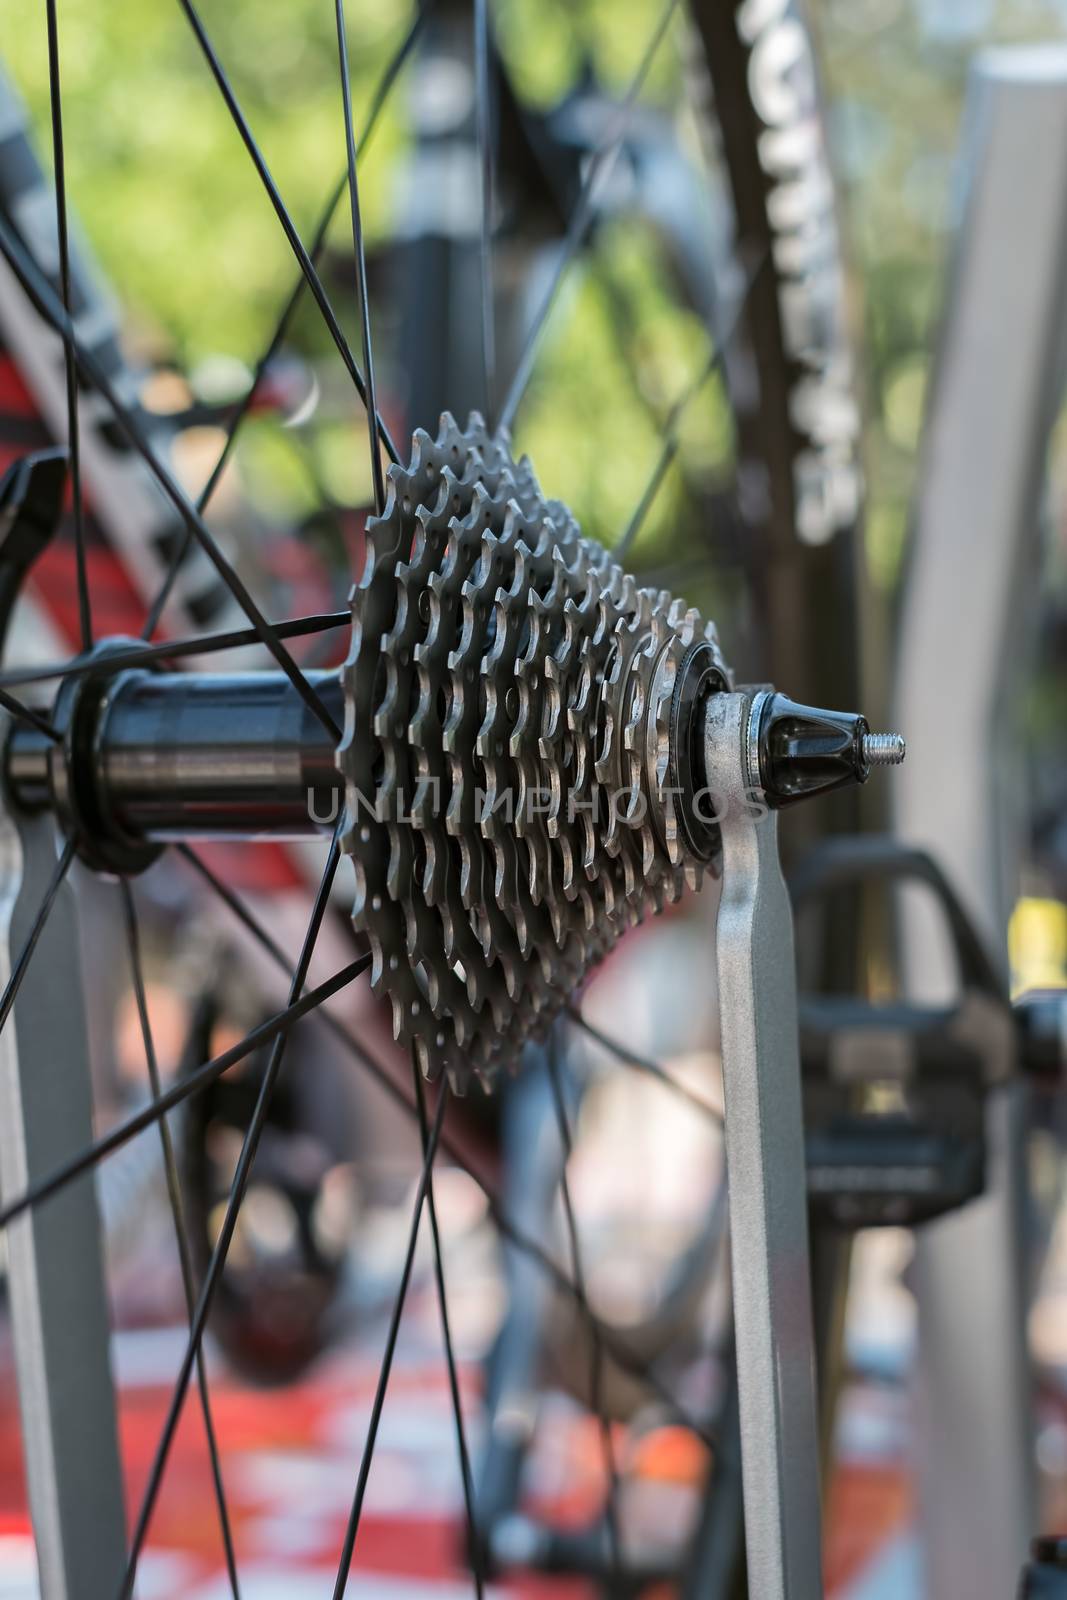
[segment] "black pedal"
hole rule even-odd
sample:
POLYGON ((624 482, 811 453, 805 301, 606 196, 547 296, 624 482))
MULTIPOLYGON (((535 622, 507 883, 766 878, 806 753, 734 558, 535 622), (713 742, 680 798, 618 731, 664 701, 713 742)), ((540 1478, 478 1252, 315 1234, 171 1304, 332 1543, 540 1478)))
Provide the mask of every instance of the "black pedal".
POLYGON ((800 994, 799 1007, 810 1201, 813 1214, 847 1229, 883 1225, 914 1226, 962 1205, 982 1192, 985 1175, 985 1100, 990 1087, 1010 1075, 1015 1057, 1013 1017, 1001 984, 971 924, 940 870, 925 853, 904 847, 889 837, 831 839, 804 865, 791 886, 799 917, 871 882, 921 882, 933 891, 957 959, 960 992, 952 1003, 938 1008, 901 1002, 883 1005, 850 996, 800 994))

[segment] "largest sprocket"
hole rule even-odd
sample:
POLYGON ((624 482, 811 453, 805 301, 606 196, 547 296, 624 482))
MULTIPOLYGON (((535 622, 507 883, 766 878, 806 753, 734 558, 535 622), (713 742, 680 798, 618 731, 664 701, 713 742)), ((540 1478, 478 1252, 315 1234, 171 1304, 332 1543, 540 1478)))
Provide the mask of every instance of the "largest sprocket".
POLYGON ((680 825, 675 806, 675 726, 682 683, 728 680, 713 628, 664 592, 639 589, 602 547, 584 539, 564 505, 543 498, 528 461, 513 462, 505 436, 490 437, 476 414, 463 432, 446 413, 436 439, 416 432, 410 465, 390 468, 387 508, 368 523, 366 567, 352 592, 352 645, 344 670, 347 727, 337 756, 346 784, 345 847, 356 867, 355 924, 370 940, 373 988, 391 999, 395 1033, 413 1046, 426 1073, 446 1070, 459 1089, 515 1060, 524 1040, 543 1032, 588 969, 629 926, 697 882, 710 853, 706 836, 680 825))

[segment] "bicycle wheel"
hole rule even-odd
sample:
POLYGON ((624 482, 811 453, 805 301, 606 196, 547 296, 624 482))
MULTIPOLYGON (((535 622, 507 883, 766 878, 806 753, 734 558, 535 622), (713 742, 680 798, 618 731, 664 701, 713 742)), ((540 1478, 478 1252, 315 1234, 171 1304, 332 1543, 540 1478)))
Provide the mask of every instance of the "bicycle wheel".
MULTIPOLYGON (((423 1156, 395 1304, 339 1554, 336 1594, 347 1584, 423 1212, 428 1211, 466 1511, 475 1535, 469 1453, 450 1331, 432 1173, 441 1147, 473 1173, 504 1236, 578 1304, 595 1365, 609 1357, 638 1375, 698 1435, 709 1430, 589 1304, 577 1227, 565 1264, 516 1224, 443 1124, 454 1092, 497 1080, 551 1024, 597 960, 716 862, 717 824, 688 803, 699 788, 692 728, 698 705, 731 680, 715 629, 661 586, 681 570, 705 597, 734 606, 729 642, 753 661, 805 658, 798 587, 849 570, 858 488, 837 244, 807 36, 795 8, 655 7, 621 90, 566 73, 580 58, 562 16, 562 82, 537 81, 539 14, 515 5, 492 36, 484 0, 467 10, 442 1, 402 23, 369 119, 410 57, 421 75, 407 157, 403 249, 455 289, 445 354, 480 344, 484 416, 403 438, 388 423, 416 389, 387 328, 389 238, 365 236, 346 21, 338 0, 332 90, 346 158, 312 250, 307 250, 206 25, 190 0, 176 13, 238 133, 301 274, 220 449, 223 462, 305 288, 366 414, 370 504, 349 611, 268 622, 258 575, 239 572, 204 520, 219 471, 193 501, 81 330, 69 279, 60 30, 47 6, 48 92, 57 192, 55 270, 17 196, 0 223, 5 272, 62 345, 82 649, 74 660, 4 674, 9 820, 25 865, 11 877, 10 967, 0 1017, 20 1043, 3 1064, 8 1108, 23 1135, 18 1161, 4 1163, 2 1220, 16 1243, 13 1290, 30 1308, 16 1328, 43 1585, 131 1596, 191 1379, 197 1378, 231 1588, 237 1595, 236 1553, 201 1346, 296 1022, 313 1011, 418 1122, 423 1156), (75 1413, 33 1404, 43 1342, 88 1386, 106 1393, 106 1325, 99 1295, 72 1329, 70 1299, 99 1281, 90 1169, 134 1134, 158 1122, 183 1252, 190 1252, 167 1114, 258 1050, 269 1048, 210 1252, 189 1299, 188 1341, 127 1546, 123 1539, 114 1426, 101 1421, 96 1456, 57 1448, 75 1413), (331 841, 296 962, 216 878, 221 894, 290 977, 286 1007, 164 1092, 156 1070, 129 878, 153 869, 163 849, 207 837, 322 834, 331 841), (52 912, 73 860, 120 879, 154 1096, 147 1109, 90 1141, 88 1107, 38 1141, 42 1080, 26 1102, 35 1037, 34 951, 74 971, 52 912), (191 549, 207 560, 247 619, 247 627, 192 640, 137 644, 95 637, 84 512, 79 385, 144 463, 181 526, 144 638, 191 549), (408 1084, 325 1005, 367 970, 414 1068, 408 1084), (367 951, 308 988, 342 853, 355 863, 355 924, 367 951), (331 214, 347 199, 344 287, 358 306, 358 358, 319 271, 331 214), (273 670, 197 676, 170 669, 188 657, 256 643, 273 670), (343 675, 298 665, 289 641, 352 626, 343 675), (654 180, 665 173, 701 200, 688 231, 664 216, 654 180), (549 473, 587 492, 549 501, 508 437, 510 427, 549 473), (645 467, 631 447, 635 420, 653 414, 662 431, 645 467), (44 710, 19 698, 37 681, 61 685, 44 710), (575 507, 588 528, 617 533, 610 552, 580 534, 575 507), (696 166, 695 137, 719 151, 716 170, 696 166), (619 564, 631 555, 657 583, 643 588, 619 564), (621 375, 630 369, 637 392, 620 403, 621 375), (473 269, 479 318, 465 318, 473 269), (41 1276, 45 1246, 63 1263, 41 1276), (46 1213, 68 1236, 36 1226, 46 1213)), ((13 552, 8 602, 58 515, 55 457, 24 464, 5 481, 13 552)), ((580 50, 592 60, 617 31, 592 16, 580 50)), ((602 1434, 612 1502, 617 1474, 607 1422, 602 1434)), ((858 775, 867 759, 858 721, 853 742, 858 775)))
MULTIPOLYGON (((715 219, 700 242, 684 183, 663 181, 672 166, 663 141, 646 127, 632 182, 631 209, 647 219, 663 251, 663 273, 674 281, 678 295, 712 327, 722 324, 742 264, 766 263, 767 271, 756 271, 724 352, 723 372, 736 428, 737 475, 748 554, 726 545, 720 504, 718 549, 709 551, 708 567, 740 564, 751 627, 731 637, 731 655, 751 674, 805 682, 814 696, 834 693, 824 675, 829 667, 840 690, 854 670, 857 593, 851 533, 859 513, 860 477, 855 451, 858 423, 845 330, 844 290, 827 158, 818 113, 814 67, 802 33, 803 17, 793 7, 772 16, 750 37, 722 7, 693 7, 694 47, 688 74, 688 92, 697 107, 714 106, 715 123, 699 122, 705 145, 718 144, 721 168, 715 219), (835 623, 817 648, 807 633, 812 616, 826 616, 817 599, 832 592, 835 623)), ((595 1308, 644 1367, 692 1335, 720 1255, 722 1218, 712 1186, 701 1219, 670 1246, 661 1290, 639 1316, 619 1320, 602 1301, 595 1308)), ((553 1359, 572 1389, 587 1401, 592 1397, 588 1340, 566 1303, 557 1299, 547 1335, 553 1359)), ((637 1227, 668 1235, 637 1181, 630 1205, 610 1224, 620 1241, 613 1277, 627 1300, 625 1250, 637 1227)), ((647 1389, 609 1360, 604 1404, 622 1416, 648 1399, 647 1389)), ((668 1047, 619 1029, 640 1057, 662 1057, 668 1047)), ((720 1159, 713 1137, 704 1155, 714 1173, 720 1159)), ((715 1051, 713 1030, 691 1045, 715 1051)), ((618 1101, 625 1083, 611 1089, 618 1101)))

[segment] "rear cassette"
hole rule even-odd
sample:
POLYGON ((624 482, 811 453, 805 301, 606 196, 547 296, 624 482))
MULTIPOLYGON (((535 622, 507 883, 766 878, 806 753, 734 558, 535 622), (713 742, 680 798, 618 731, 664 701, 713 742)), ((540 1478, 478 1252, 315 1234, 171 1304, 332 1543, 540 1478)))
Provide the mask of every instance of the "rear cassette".
POLYGON ((729 683, 712 627, 666 593, 639 589, 599 545, 585 539, 565 506, 544 500, 527 460, 513 462, 505 434, 491 439, 477 414, 463 431, 446 413, 436 439, 418 431, 408 467, 391 466, 386 510, 368 523, 365 569, 352 592, 352 645, 344 670, 346 726, 338 757, 346 788, 345 848, 356 868, 354 923, 370 941, 373 989, 391 1000, 395 1035, 414 1049, 424 1073, 446 1072, 459 1091, 475 1079, 488 1086, 501 1067, 515 1060, 525 1040, 541 1036, 590 967, 630 926, 699 879, 705 865, 675 821, 676 796, 670 793, 669 693, 690 650, 711 654, 720 685, 729 683))

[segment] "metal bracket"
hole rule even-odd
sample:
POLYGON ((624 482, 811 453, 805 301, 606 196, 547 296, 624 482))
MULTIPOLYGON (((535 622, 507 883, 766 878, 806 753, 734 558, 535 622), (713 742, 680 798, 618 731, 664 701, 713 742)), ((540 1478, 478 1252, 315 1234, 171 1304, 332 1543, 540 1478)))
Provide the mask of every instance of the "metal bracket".
MULTIPOLYGON (((91 1171, 39 1207, 19 1216, 7 1229, 8 1269, 26 1473, 43 1600, 93 1600, 119 1590, 125 1566, 125 1529, 121 1471, 109 1355, 109 1320, 95 1183, 91 1171)), ((86 1148, 93 1138, 89 1062, 73 892, 62 884, 0 1037, 0 1187, 6 1202, 86 1148)), ((50 817, 16 821, 0 803, 0 982, 5 983, 32 927, 56 866, 56 832, 50 817)))
MULTIPOLYGON (((43 1600, 99 1600, 99 1595, 119 1592, 125 1568, 124 1495, 109 1355, 109 1317, 96 1188, 90 1171, 43 1204, 17 1217, 6 1230, 7 1265, 26 1475, 43 1600)), ((6 1202, 87 1148, 93 1137, 89 1054, 73 891, 62 883, 0 1035, 0 1192, 6 1202)), ((57 832, 50 816, 16 816, 5 791, 0 794, 0 986, 6 985, 40 911, 56 867, 57 832)), ((63 452, 45 452, 16 464, 0 483, 0 644, 26 571, 51 537, 60 509, 65 473, 63 452)), ((7 718, 0 718, 0 744, 6 743, 7 718)))
POLYGON ((704 728, 706 782, 722 827, 723 883, 717 926, 717 956, 726 1124, 735 1332, 749 1591, 760 1600, 822 1600, 819 1461, 795 970, 791 907, 778 859, 776 815, 759 802, 759 780, 749 770, 750 695, 719 693, 709 697, 704 728))

